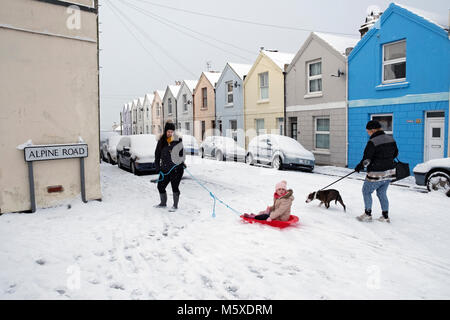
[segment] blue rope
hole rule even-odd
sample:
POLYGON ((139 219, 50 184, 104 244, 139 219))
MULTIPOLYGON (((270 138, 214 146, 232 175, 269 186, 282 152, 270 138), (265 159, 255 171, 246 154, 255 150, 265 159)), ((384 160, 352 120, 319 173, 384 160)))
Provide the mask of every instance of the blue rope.
POLYGON ((224 202, 220 199, 206 187, 196 178, 193 176, 187 168, 185 168, 185 170, 200 186, 206 190, 213 199, 214 200, 212 217, 215 218, 216 216, 215 212, 216 204, 216 200, 232 211, 239 215, 241 215, 241 213, 230 206, 224 202))
POLYGON ((159 174, 161 178, 158 178, 157 182, 160 182, 164 180, 164 176, 165 176, 169 175, 172 170, 178 165, 176 163, 168 172, 164 174, 161 170, 159 173, 159 174))

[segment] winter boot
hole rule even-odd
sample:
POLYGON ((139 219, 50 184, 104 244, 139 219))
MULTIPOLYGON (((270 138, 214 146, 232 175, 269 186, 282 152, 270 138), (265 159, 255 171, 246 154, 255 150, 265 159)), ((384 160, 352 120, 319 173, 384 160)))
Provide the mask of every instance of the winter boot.
POLYGON ((362 215, 357 217, 358 220, 364 222, 370 222, 372 221, 371 210, 367 210, 366 208, 364 215, 363 213, 362 215))
POLYGON ((160 193, 160 198, 161 200, 160 204, 153 206, 156 208, 161 208, 166 207, 167 201, 167 193, 160 193))
POLYGON ((172 208, 168 211, 172 212, 176 211, 178 209, 178 205, 180 193, 179 192, 177 193, 173 193, 173 203, 174 201, 172 208))
POLYGON ((391 223, 390 222, 390 220, 388 216, 388 211, 384 211, 383 210, 382 215, 379 219, 378 217, 378 221, 383 222, 391 223))

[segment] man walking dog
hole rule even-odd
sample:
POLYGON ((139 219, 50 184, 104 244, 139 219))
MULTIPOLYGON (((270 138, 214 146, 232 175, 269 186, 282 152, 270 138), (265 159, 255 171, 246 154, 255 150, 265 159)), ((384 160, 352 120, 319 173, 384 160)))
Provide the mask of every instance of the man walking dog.
POLYGON ((366 130, 370 138, 365 148, 363 158, 355 168, 355 171, 359 172, 365 168, 367 169, 367 173, 362 190, 365 207, 365 213, 357 217, 358 220, 366 222, 372 221, 372 194, 375 190, 378 196, 382 209, 382 215, 378 220, 384 222, 390 222, 389 215, 389 203, 387 195, 387 190, 391 181, 395 179, 396 173, 394 166, 394 160, 398 154, 398 150, 397 145, 392 136, 388 135, 381 129, 381 125, 378 121, 372 120, 367 123, 366 130))

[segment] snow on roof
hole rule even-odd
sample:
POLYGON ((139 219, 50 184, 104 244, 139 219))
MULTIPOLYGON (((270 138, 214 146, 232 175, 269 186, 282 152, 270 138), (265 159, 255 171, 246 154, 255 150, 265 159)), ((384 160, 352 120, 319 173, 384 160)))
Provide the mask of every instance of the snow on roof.
POLYGON ((138 103, 141 105, 143 105, 145 97, 139 97, 138 99, 138 103))
POLYGON ((184 82, 191 92, 193 92, 198 82, 198 80, 186 80, 182 81, 184 82))
POLYGON ((444 15, 442 15, 437 13, 431 12, 421 9, 419 9, 401 4, 396 2, 394 2, 394 4, 413 13, 438 26, 443 29, 448 30, 449 26, 448 19, 449 18, 444 15))
POLYGON ((354 48, 360 39, 360 37, 356 36, 355 37, 343 36, 331 34, 326 33, 314 32, 315 35, 319 37, 326 42, 341 54, 345 56, 345 50, 350 47, 354 48))
POLYGON ((168 87, 169 89, 172 93, 174 97, 177 97, 179 91, 181 87, 181 85, 169 85, 168 87))
POLYGON ((247 75, 250 70, 252 66, 252 65, 247 64, 229 63, 228 63, 231 68, 235 71, 238 76, 242 79, 247 75))
POLYGON ((163 98, 165 94, 165 90, 156 90, 155 92, 158 94, 161 99, 163 98))
POLYGON ((264 50, 261 51, 268 57, 284 71, 284 67, 286 64, 290 64, 293 59, 295 55, 295 54, 280 52, 276 52, 264 50))
POLYGON ((215 86, 221 75, 221 72, 203 72, 203 73, 212 85, 215 86))
POLYGON ((147 93, 145 96, 148 101, 151 102, 152 102, 154 98, 154 94, 150 93, 147 93))

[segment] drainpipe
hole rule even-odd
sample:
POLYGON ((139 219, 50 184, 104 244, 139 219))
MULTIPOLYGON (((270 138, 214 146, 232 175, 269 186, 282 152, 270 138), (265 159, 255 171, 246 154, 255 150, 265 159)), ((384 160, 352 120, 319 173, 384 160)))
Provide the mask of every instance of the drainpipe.
MULTIPOLYGON (((283 71, 283 78, 284 96, 283 108, 284 118, 283 116, 284 122, 284 126, 283 131, 284 136, 287 136, 286 131, 287 133, 286 128, 287 121, 286 116, 286 72, 287 71, 283 71)), ((285 70, 286 70, 286 64, 285 66, 285 70)))
POLYGON ((345 76, 346 78, 345 95, 345 137, 346 141, 345 146, 346 144, 345 153, 345 166, 348 167, 348 119, 348 80, 349 74, 348 61, 348 57, 347 55, 345 63, 346 67, 345 76))

